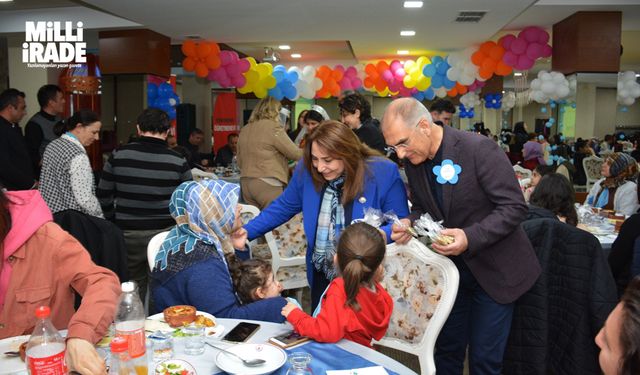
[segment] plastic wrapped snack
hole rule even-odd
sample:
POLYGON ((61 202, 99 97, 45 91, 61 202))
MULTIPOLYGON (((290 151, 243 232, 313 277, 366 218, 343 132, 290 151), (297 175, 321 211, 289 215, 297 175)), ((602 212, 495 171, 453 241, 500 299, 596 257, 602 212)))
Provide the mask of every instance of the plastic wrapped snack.
POLYGON ((364 222, 376 228, 380 228, 384 222, 384 215, 381 210, 369 207, 364 210, 364 214, 363 218, 356 221, 360 222, 364 222))
POLYGON ((406 231, 414 237, 417 238, 418 234, 414 228, 410 226, 406 226, 405 224, 401 222, 397 215, 391 210, 384 214, 384 219, 389 222, 391 222, 399 226, 404 227, 405 227, 406 231))
POLYGON ((421 235, 429 237, 431 241, 439 244, 445 246, 454 243, 454 238, 450 236, 441 234, 441 231, 445 229, 442 225, 442 221, 435 221, 428 213, 424 213, 418 220, 414 221, 413 225, 417 232, 421 235))

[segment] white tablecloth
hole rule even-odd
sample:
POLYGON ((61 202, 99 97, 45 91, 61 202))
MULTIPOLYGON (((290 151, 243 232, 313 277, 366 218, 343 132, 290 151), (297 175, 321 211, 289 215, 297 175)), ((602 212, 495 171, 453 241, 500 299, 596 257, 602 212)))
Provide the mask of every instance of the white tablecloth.
MULTIPOLYGON (((415 374, 413 371, 396 361, 374 350, 356 343, 344 339, 337 343, 337 346, 351 353, 356 354, 370 361, 383 366, 399 374, 415 374)), ((198 356, 191 356, 184 354, 182 345, 177 341, 174 346, 174 359, 182 359, 193 365, 196 369, 198 375, 208 375, 215 374, 221 371, 215 364, 215 357, 219 351, 207 345, 203 354, 198 356)), ((286 332, 292 329, 290 323, 280 324, 258 321, 249 321, 261 325, 257 333, 248 340, 249 343, 266 343, 270 338, 286 332)), ((244 320, 230 319, 222 319, 218 318, 217 322, 225 327, 225 333, 230 331, 235 325, 244 320)), ((213 344, 225 347, 235 345, 218 341, 213 344)), ((154 367, 150 367, 149 374, 153 374, 154 367)))

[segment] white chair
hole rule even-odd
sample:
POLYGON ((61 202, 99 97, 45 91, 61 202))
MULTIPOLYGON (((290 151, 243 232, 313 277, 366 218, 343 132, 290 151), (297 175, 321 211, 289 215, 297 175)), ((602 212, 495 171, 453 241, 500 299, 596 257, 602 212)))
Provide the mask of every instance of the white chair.
POLYGON ((157 234, 150 240, 147 248, 147 254, 149 267, 151 271, 155 265, 154 261, 157 254, 159 250, 161 245, 164 241, 169 232, 170 231, 166 231, 157 234))
MULTIPOLYGON (((302 224, 302 213, 296 215, 286 223, 269 232, 264 235, 264 242, 260 243, 259 239, 254 239, 250 244, 253 257, 266 260, 271 257, 272 269, 277 278, 281 283, 284 290, 294 289, 298 289, 297 297, 300 301, 302 297, 302 288, 308 286, 308 282, 306 276, 306 253, 307 243, 302 224)), ((242 220, 245 224, 254 217, 258 216, 260 211, 257 207, 241 204, 241 210, 242 220)))
POLYGON ((513 169, 518 179, 531 178, 532 176, 532 171, 523 167, 518 164, 517 164, 513 166, 513 169))
POLYGON ((199 181, 205 179, 218 179, 217 175, 213 174, 215 173, 207 172, 203 171, 197 168, 193 168, 191 169, 193 180, 195 181, 199 181))
POLYGON ((601 171, 601 167, 604 161, 605 160, 601 158, 596 156, 589 156, 591 157, 584 158, 582 162, 586 177, 587 177, 586 187, 586 191, 589 193, 591 189, 595 182, 602 178, 601 171))
POLYGON ((436 373, 433 355, 436 340, 451 311, 458 291, 459 275, 456 267, 451 260, 432 251, 416 239, 412 239, 409 243, 402 245, 395 244, 388 245, 384 263, 385 273, 382 284, 394 300, 394 308, 386 335, 377 344, 406 352, 418 356, 422 375, 432 375, 436 373))

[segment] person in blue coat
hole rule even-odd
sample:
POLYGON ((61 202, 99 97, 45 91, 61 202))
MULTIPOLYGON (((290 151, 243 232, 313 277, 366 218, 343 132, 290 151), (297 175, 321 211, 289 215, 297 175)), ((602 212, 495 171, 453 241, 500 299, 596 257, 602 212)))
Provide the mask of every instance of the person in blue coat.
MULTIPOLYGON (((226 256, 234 253, 234 248, 243 248, 232 241, 231 233, 241 227, 238 200, 240 189, 238 185, 218 180, 206 179, 198 182, 194 181, 183 182, 172 194, 169 209, 177 224, 169 233, 157 253, 151 277, 151 293, 158 312, 172 305, 189 305, 220 318, 228 318, 283 322, 285 318, 280 314, 287 301, 281 297, 269 298, 242 305, 235 292, 228 266, 226 256)), ((247 251, 235 250, 235 256, 245 260, 249 255, 247 251)))
MULTIPOLYGON (((393 210, 400 218, 409 215, 406 189, 395 164, 359 141, 356 135, 345 125, 336 121, 326 121, 309 133, 305 144, 303 160, 298 165, 289 184, 282 194, 255 218, 244 226, 244 230, 240 230, 234 233, 234 237, 254 239, 286 222, 299 212, 303 212, 305 234, 308 240, 306 259, 308 281, 311 289, 312 309, 316 307, 323 292, 336 275, 333 259, 338 236, 343 228, 350 224, 353 220, 363 218, 365 209, 374 208, 386 212, 393 210)), ((391 222, 380 227, 389 242, 391 231, 391 222)))

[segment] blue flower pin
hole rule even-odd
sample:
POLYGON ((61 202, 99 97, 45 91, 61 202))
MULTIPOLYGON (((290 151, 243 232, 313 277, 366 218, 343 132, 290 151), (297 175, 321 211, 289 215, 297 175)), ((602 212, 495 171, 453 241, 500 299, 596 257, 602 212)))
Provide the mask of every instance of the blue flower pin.
POLYGON ((462 169, 460 165, 454 164, 450 159, 446 159, 439 165, 433 167, 433 172, 437 177, 437 182, 441 184, 447 184, 445 183, 456 184, 458 181, 458 175, 461 173, 462 169))

